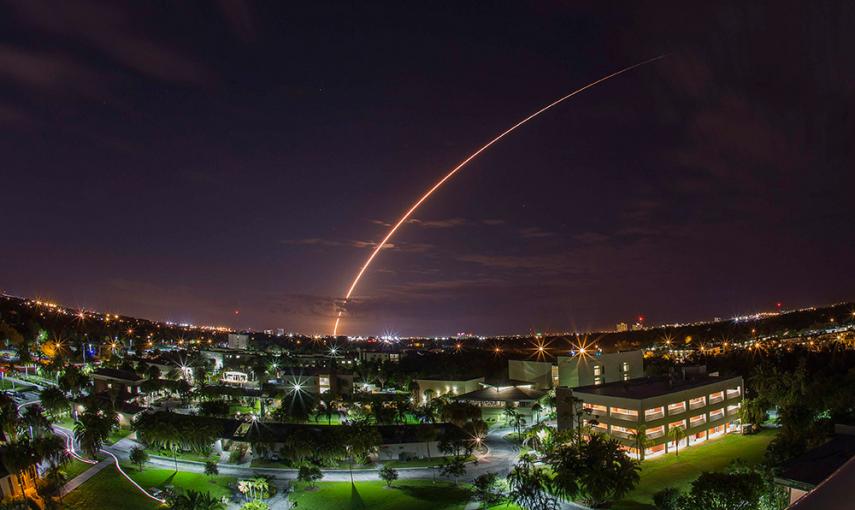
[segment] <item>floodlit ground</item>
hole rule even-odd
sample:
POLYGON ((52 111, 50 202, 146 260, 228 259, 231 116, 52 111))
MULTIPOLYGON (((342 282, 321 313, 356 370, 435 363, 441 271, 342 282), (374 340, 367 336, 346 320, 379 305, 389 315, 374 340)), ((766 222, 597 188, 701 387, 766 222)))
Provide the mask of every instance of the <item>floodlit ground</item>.
POLYGON ((107 467, 74 491, 64 497, 65 509, 72 510, 112 509, 131 510, 155 510, 159 505, 139 492, 112 467, 107 467))
MULTIPOLYGON (((371 482, 357 482, 356 487, 366 509, 377 510, 462 510, 470 499, 471 495, 468 488, 443 482, 433 483, 428 480, 403 480, 395 483, 392 488, 386 488, 385 483, 381 481, 371 482)), ((298 502, 298 508, 309 508, 313 510, 335 510, 351 508, 351 484, 347 482, 320 482, 316 491, 307 491, 300 487, 293 498, 298 502)))
POLYGON ((746 436, 731 434, 694 447, 681 449, 678 457, 672 453, 642 462, 641 481, 636 489, 623 500, 613 507, 617 510, 653 510, 652 498, 653 494, 667 487, 685 488, 704 471, 716 471, 724 469, 733 459, 740 458, 749 463, 756 464, 761 461, 768 443, 774 438, 777 430, 767 429, 757 434, 746 436))
POLYGON ((66 476, 67 481, 69 481, 87 470, 93 466, 91 464, 85 463, 76 459, 72 458, 62 469, 62 470, 66 476))
MULTIPOLYGON (((236 477, 216 476, 212 478, 200 473, 179 472, 169 469, 145 469, 140 473, 136 467, 127 465, 123 467, 124 471, 145 489, 157 488, 162 489, 171 485, 177 489, 192 490, 208 493, 217 498, 224 495, 231 495, 229 484, 235 485, 236 477)), ((134 490, 129 483, 124 481, 129 490, 134 490)))

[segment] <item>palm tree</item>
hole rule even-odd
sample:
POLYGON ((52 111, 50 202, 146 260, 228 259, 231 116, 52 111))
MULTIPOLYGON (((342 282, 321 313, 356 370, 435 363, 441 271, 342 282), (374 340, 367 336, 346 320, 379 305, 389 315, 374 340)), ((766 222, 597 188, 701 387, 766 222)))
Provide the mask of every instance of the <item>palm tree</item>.
POLYGON ((192 490, 188 490, 186 493, 179 495, 172 499, 169 506, 170 510, 222 510, 224 507, 221 501, 213 497, 209 494, 192 490))
POLYGON ((51 423, 44 415, 42 409, 39 405, 30 405, 24 410, 19 419, 19 429, 21 433, 28 431, 31 439, 45 434, 52 435, 51 423))
POLYGON ((408 413, 412 412, 412 407, 410 403, 404 400, 400 400, 395 403, 395 411, 396 415, 395 419, 398 423, 402 424, 406 423, 408 413))
POLYGON ((634 441, 636 445, 637 451, 639 456, 639 460, 643 461, 645 456, 645 452, 647 445, 647 439, 646 426, 642 424, 637 427, 636 432, 631 434, 630 439, 634 441))
POLYGON ((505 417, 508 424, 512 422, 514 417, 518 414, 516 410, 512 405, 508 404, 507 404, 503 411, 503 413, 505 417))
POLYGON ((88 410, 80 416, 74 426, 74 437, 79 443, 84 452, 94 458, 113 429, 118 426, 118 415, 113 411, 106 412, 103 410, 94 411, 88 410))
POLYGON ((516 431, 517 431, 517 435, 518 439, 521 439, 521 429, 526 425, 526 421, 525 417, 520 414, 515 413, 513 417, 513 425, 516 431))
POLYGON ((53 435, 37 438, 33 445, 36 455, 41 459, 49 464, 49 476, 53 479, 54 485, 57 489, 60 497, 60 502, 62 502, 62 495, 61 486, 63 473, 59 469, 70 461, 70 454, 66 449, 65 440, 59 436, 53 435))
POLYGON ((679 441, 685 437, 686 437, 685 430, 684 432, 683 427, 672 427, 669 431, 669 437, 673 440, 675 447, 675 456, 679 457, 679 441))
POLYGON ((543 408, 540 403, 536 402, 531 406, 531 410, 535 417, 535 422, 539 424, 539 419, 541 411, 542 413, 543 408))
POLYGON ((69 408, 69 402, 65 395, 60 389, 53 387, 45 387, 40 394, 40 400, 43 407, 51 417, 55 419, 65 413, 69 408))

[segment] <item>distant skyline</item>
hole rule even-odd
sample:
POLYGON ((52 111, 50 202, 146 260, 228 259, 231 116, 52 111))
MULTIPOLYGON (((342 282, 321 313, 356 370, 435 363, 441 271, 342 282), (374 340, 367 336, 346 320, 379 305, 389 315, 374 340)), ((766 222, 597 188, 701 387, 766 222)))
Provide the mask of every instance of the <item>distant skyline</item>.
POLYGON ((593 3, 479 4, 320 3, 294 5, 245 2, 179 3, 0 1, 0 115, 4 225, 0 247, 0 291, 155 320, 325 334, 331 331, 337 301, 383 231, 425 188, 493 135, 562 94, 621 67, 664 53, 669 58, 603 85, 549 112, 492 149, 419 210, 364 277, 341 332, 345 334, 445 335, 466 331, 488 334, 611 329, 642 314, 654 324, 728 317, 747 312, 833 303, 855 299, 853 254, 855 101, 855 6, 846 2, 744 2, 625 4, 618 7, 593 3))

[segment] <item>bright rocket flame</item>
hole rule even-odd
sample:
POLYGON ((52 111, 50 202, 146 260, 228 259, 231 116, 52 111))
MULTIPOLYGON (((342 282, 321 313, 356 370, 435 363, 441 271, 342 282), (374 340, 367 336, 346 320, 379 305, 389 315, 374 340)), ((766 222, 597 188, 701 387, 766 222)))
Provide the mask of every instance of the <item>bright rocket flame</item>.
MULTIPOLYGON (((662 59, 666 55, 662 55, 630 66, 605 76, 582 87, 577 89, 545 106, 521 120, 494 138, 474 152, 461 162, 423 194, 401 217, 390 229, 384 238, 377 244, 368 258, 358 272, 344 298, 344 305, 349 300, 362 277, 372 262, 383 248, 396 232, 412 215, 420 205, 424 202, 439 188, 467 164, 500 140, 529 121, 557 105, 586 90, 612 78, 649 63, 662 59)), ((333 336, 337 335, 337 331, 342 317, 342 310, 339 310, 333 329, 333 336)))

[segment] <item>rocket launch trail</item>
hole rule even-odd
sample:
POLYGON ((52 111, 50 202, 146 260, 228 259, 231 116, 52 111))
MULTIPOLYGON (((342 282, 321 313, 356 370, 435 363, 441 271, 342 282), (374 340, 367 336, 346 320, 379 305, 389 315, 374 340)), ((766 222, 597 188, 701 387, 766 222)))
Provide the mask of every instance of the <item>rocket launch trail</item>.
MULTIPOLYGON (((372 252, 359 270, 348 289, 344 297, 343 306, 348 302, 363 276, 379 253, 399 229, 428 198, 470 162, 499 141, 520 127, 547 111, 567 100, 599 84, 644 65, 663 59, 666 55, 661 55, 614 72, 598 79, 559 98, 524 118, 501 133, 471 154, 451 170, 424 193, 412 205, 399 219, 376 245, 372 252)), ((343 310, 339 310, 333 328, 333 336, 337 335, 338 328, 342 317, 343 310)))

